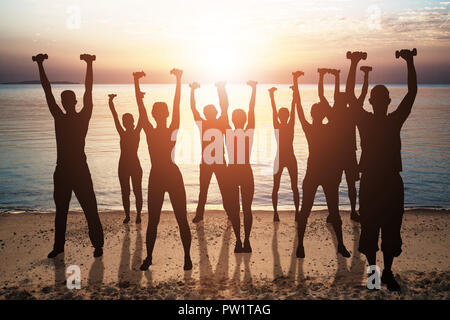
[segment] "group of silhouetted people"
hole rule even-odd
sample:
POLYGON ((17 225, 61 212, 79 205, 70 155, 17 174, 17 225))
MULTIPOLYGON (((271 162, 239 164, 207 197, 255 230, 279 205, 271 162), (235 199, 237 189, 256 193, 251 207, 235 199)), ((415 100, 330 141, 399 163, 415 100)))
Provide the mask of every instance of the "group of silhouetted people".
MULTIPOLYGON (((396 51, 396 56, 406 60, 408 69, 408 92, 396 110, 388 115, 388 106, 391 102, 388 89, 380 84, 371 89, 369 101, 373 109, 373 114, 362 108, 368 89, 368 78, 371 67, 363 66, 364 80, 360 97, 354 96, 357 64, 368 56, 363 52, 348 52, 347 57, 351 62, 344 93, 340 91, 340 70, 319 68, 319 102, 311 106, 311 124, 305 117, 301 101, 298 80, 303 71, 292 72, 292 108, 277 108, 275 101, 275 87, 269 89, 275 133, 278 146, 274 167, 272 201, 274 212, 273 221, 279 221, 277 206, 280 181, 283 169, 287 168, 291 181, 298 234, 297 258, 305 258, 303 241, 307 223, 318 187, 322 186, 325 195, 329 214, 326 221, 333 227, 338 242, 338 253, 345 257, 351 257, 343 242, 341 218, 339 212, 339 186, 344 172, 351 206, 351 219, 361 223, 359 251, 365 254, 370 265, 375 265, 379 234, 381 230, 384 269, 381 280, 391 290, 401 290, 390 269, 394 258, 400 255, 402 242, 400 234, 403 213, 404 193, 400 172, 402 168, 400 130, 410 113, 417 91, 417 80, 413 60, 416 49, 396 51), (298 186, 298 167, 293 145, 296 110, 309 147, 306 173, 302 183, 302 197, 301 208, 298 186), (324 94, 323 81, 327 74, 334 76, 335 84, 333 107, 329 103, 324 94), (356 127, 359 131, 362 152, 359 164, 357 159, 356 127), (359 215, 356 210, 356 183, 360 179, 359 215)), ((191 234, 187 218, 186 193, 182 175, 173 158, 180 118, 180 103, 182 70, 174 69, 170 72, 177 79, 171 120, 168 126, 169 110, 166 102, 154 102, 151 113, 156 125, 150 123, 143 99, 145 94, 140 90, 139 79, 145 76, 144 71, 133 73, 135 92, 140 117, 135 125, 132 114, 124 113, 121 124, 113 102, 115 94, 109 94, 109 104, 120 139, 120 155, 118 171, 126 223, 130 222, 130 181, 136 200, 136 223, 141 223, 142 199, 142 170, 138 156, 141 128, 145 132, 151 163, 151 168, 148 185, 148 225, 146 237, 147 255, 141 266, 141 270, 147 270, 152 263, 152 255, 165 193, 168 193, 180 231, 184 252, 184 270, 193 269, 190 254, 191 234)), ((252 204, 254 193, 254 179, 250 161, 255 125, 256 81, 249 81, 251 95, 248 114, 242 108, 232 111, 231 126, 228 116, 229 104, 224 82, 216 83, 219 98, 220 114, 213 104, 203 107, 203 117, 196 108, 195 91, 201 86, 195 82, 191 83, 190 106, 201 137, 200 189, 194 224, 203 220, 208 189, 213 173, 216 177, 226 214, 232 225, 236 239, 235 253, 252 253, 250 238, 252 223, 252 204), (240 235, 240 214, 242 200, 244 242, 240 235), (224 160, 227 147, 228 161, 224 160)), ((64 250, 67 215, 72 192, 76 195, 87 219, 90 239, 95 249, 94 258, 103 255, 103 232, 98 213, 96 199, 84 149, 86 135, 93 108, 92 95, 94 55, 82 54, 79 58, 87 63, 83 109, 77 113, 75 109, 77 101, 74 91, 66 90, 61 93, 61 100, 65 113, 57 105, 43 67, 47 55, 39 54, 32 59, 38 64, 41 81, 50 111, 54 118, 57 144, 57 164, 54 175, 54 197, 56 208, 54 247, 47 257, 54 258, 64 250)))

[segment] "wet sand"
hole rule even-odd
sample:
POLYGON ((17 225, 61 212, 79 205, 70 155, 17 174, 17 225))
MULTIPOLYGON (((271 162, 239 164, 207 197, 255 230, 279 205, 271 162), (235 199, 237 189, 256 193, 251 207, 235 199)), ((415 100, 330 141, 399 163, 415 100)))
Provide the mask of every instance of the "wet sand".
MULTIPOLYGON (((347 248, 353 255, 348 259, 336 254, 336 242, 331 226, 326 224, 327 211, 316 211, 311 214, 305 237, 305 259, 295 258, 296 234, 293 212, 280 212, 280 223, 272 223, 272 213, 267 211, 255 211, 252 233, 253 254, 234 254, 234 235, 230 224, 222 211, 206 211, 204 223, 196 224, 190 223, 192 235, 191 253, 194 266, 192 271, 183 271, 183 251, 175 218, 172 212, 164 212, 161 217, 153 258, 153 264, 147 272, 140 271, 139 267, 145 255, 145 234, 148 215, 143 215, 142 225, 134 224, 134 214, 129 225, 122 225, 123 212, 104 212, 100 214, 105 234, 104 257, 93 259, 93 249, 88 238, 86 222, 82 213, 69 213, 65 251, 54 260, 45 258, 53 245, 54 213, 0 214, 0 299, 446 299, 450 298, 450 249, 449 210, 411 210, 405 213, 402 229, 403 243, 403 253, 394 263, 393 269, 402 288, 402 293, 389 293, 385 287, 378 291, 369 291, 365 286, 367 264, 364 257, 357 250, 360 226, 350 220, 348 212, 342 212, 344 239, 347 248), (68 290, 65 284, 66 268, 71 265, 78 265, 81 270, 81 290, 68 290)), ((377 264, 382 268, 382 254, 379 252, 377 264)), ((193 213, 189 213, 189 222, 193 217, 193 213)))

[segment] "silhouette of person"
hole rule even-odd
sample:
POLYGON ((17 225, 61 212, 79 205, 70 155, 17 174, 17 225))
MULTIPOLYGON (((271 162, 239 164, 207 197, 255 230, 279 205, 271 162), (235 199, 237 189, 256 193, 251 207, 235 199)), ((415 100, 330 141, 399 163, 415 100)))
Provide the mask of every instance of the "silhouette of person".
POLYGON ((277 88, 273 87, 269 89, 273 116, 273 126, 274 126, 277 143, 277 150, 276 159, 274 165, 274 174, 273 178, 274 182, 272 194, 272 202, 274 210, 273 221, 279 221, 279 217, 277 208, 278 198, 278 191, 279 189, 281 176, 284 168, 287 168, 290 177, 295 207, 295 217, 298 218, 299 204, 298 175, 298 166, 293 147, 294 132, 295 124, 295 99, 292 100, 290 112, 287 108, 281 108, 277 111, 274 95, 277 88))
MULTIPOLYGON (((240 236, 239 207, 235 205, 230 197, 228 178, 228 170, 224 155, 224 140, 228 123, 228 100, 224 99, 223 95, 219 94, 219 100, 221 111, 221 115, 217 118, 217 110, 215 106, 211 104, 205 106, 203 110, 204 117, 203 119, 196 108, 195 95, 195 90, 201 86, 198 83, 194 82, 190 84, 191 91, 190 100, 191 108, 195 121, 199 128, 201 137, 202 151, 202 161, 200 165, 200 188, 199 197, 196 214, 192 222, 197 223, 203 220, 205 206, 207 198, 207 194, 212 175, 215 174, 221 194, 225 211, 231 221, 236 238, 236 251, 240 251, 242 247, 240 236), (208 153, 210 146, 216 146, 211 150, 211 154, 208 153), (214 154, 219 150, 222 154, 214 154), (215 140, 220 136, 220 141, 215 140)), ((224 83, 217 83, 218 92, 220 91, 219 87, 224 85, 224 83)))
POLYGON ((341 178, 339 169, 339 165, 335 160, 335 142, 333 138, 334 133, 330 125, 322 123, 327 114, 327 105, 322 101, 311 106, 312 125, 306 120, 301 103, 298 87, 298 77, 303 73, 299 71, 293 73, 293 92, 296 103, 298 116, 307 140, 309 152, 306 174, 302 186, 303 191, 302 204, 298 219, 298 245, 296 254, 298 258, 304 258, 305 256, 303 241, 308 218, 311 211, 318 186, 322 186, 326 199, 329 213, 331 217, 331 222, 336 235, 338 246, 338 252, 345 257, 350 257, 350 254, 344 246, 342 232, 342 222, 339 214, 338 199, 338 190, 341 178))
POLYGON ((152 115, 156 122, 156 128, 150 122, 143 101, 144 94, 140 89, 138 80, 146 74, 142 72, 133 73, 135 87, 135 91, 139 112, 142 127, 146 135, 148 147, 152 165, 149 178, 148 191, 148 206, 149 216, 146 237, 147 256, 144 260, 140 268, 142 270, 147 270, 152 263, 152 254, 157 234, 157 228, 159 221, 165 193, 168 192, 173 209, 180 231, 181 238, 184 250, 184 270, 192 270, 192 263, 190 255, 191 237, 191 233, 187 219, 186 194, 182 175, 172 156, 175 147, 177 131, 179 127, 180 119, 181 78, 183 71, 178 69, 172 69, 170 73, 176 77, 176 86, 171 124, 167 128, 167 119, 169 115, 168 107, 165 102, 154 102, 152 109, 152 115))
POLYGON ((83 107, 80 112, 76 112, 76 94, 70 90, 64 90, 61 94, 61 101, 65 114, 60 108, 56 102, 52 92, 51 86, 44 69, 43 62, 47 55, 39 54, 32 59, 38 64, 41 83, 45 93, 48 106, 55 122, 55 129, 57 148, 57 163, 54 175, 54 199, 56 207, 55 226, 55 237, 53 250, 48 254, 48 258, 54 258, 60 253, 64 252, 67 217, 72 191, 74 192, 84 212, 88 225, 90 240, 95 249, 94 257, 102 257, 104 244, 102 224, 99 218, 96 199, 84 149, 86 136, 93 108, 92 94, 93 78, 93 70, 92 65, 96 55, 80 54, 80 60, 84 60, 87 65, 85 84, 85 91, 83 99, 83 107))
MULTIPOLYGON (((355 221, 359 221, 359 216, 356 210, 356 197, 357 199, 356 183, 359 179, 358 163, 356 153, 356 125, 354 119, 351 115, 348 106, 348 102, 345 93, 340 92, 340 70, 320 68, 318 70, 320 76, 319 81, 319 95, 321 102, 328 106, 327 119, 329 119, 330 125, 335 129, 336 145, 340 148, 336 155, 339 159, 342 170, 345 174, 348 190, 348 195, 351 206, 351 219, 355 221), (323 80, 326 73, 329 73, 335 76, 335 80, 334 101, 333 108, 331 108, 324 94, 323 84, 323 80)), ((367 93, 367 84, 366 82, 359 98, 364 100, 367 93)), ((331 222, 329 215, 326 222, 331 222)))
MULTIPOLYGON (((255 124, 255 113, 256 89, 257 81, 248 81, 247 83, 252 89, 251 99, 249 104, 248 119, 245 111, 241 109, 235 109, 232 113, 232 121, 234 125, 234 129, 228 124, 226 139, 229 161, 229 175, 232 180, 230 184, 230 201, 240 209, 239 190, 242 198, 242 207, 244 215, 244 243, 241 252, 248 253, 252 252, 250 241, 250 236, 253 218, 251 209, 254 193, 254 180, 252 168, 250 162, 250 158, 252 146, 255 124)), ((228 101, 227 93, 224 86, 219 86, 219 95, 228 101)), ((239 253, 239 250, 234 251, 239 253)))
MULTIPOLYGON (((388 107, 391 101, 388 89, 383 85, 376 85, 371 91, 369 101, 373 109, 373 113, 368 112, 363 109, 363 102, 356 99, 354 92, 355 77, 357 64, 361 59, 361 52, 350 54, 351 63, 347 87, 347 94, 350 100, 350 104, 360 133, 362 152, 360 162, 360 169, 362 173, 360 185, 360 206, 361 232, 359 244, 359 251, 365 255, 370 265, 376 265, 376 255, 380 230, 382 242, 381 248, 383 252, 384 268, 381 280, 390 291, 399 291, 400 287, 395 279, 391 269, 394 258, 401 254, 402 241, 400 232, 404 209, 404 189, 400 171, 402 171, 400 131, 411 111, 417 92, 417 78, 413 60, 416 50, 404 50, 397 52, 397 56, 401 57, 407 62, 408 78, 408 91, 396 110, 388 114, 388 107)), ((369 77, 367 72, 364 77, 369 77)))
POLYGON ((126 113, 122 116, 123 128, 120 122, 117 113, 115 109, 113 99, 117 96, 114 94, 109 94, 109 105, 114 121, 116 129, 120 137, 120 144, 121 152, 119 162, 118 173, 122 196, 122 200, 125 213, 125 218, 123 223, 128 223, 130 220, 130 177, 133 185, 133 191, 136 201, 136 209, 137 213, 136 220, 137 224, 141 223, 142 199, 142 170, 138 156, 138 150, 140 139, 140 135, 142 127, 140 120, 138 122, 135 128, 133 114, 126 113))

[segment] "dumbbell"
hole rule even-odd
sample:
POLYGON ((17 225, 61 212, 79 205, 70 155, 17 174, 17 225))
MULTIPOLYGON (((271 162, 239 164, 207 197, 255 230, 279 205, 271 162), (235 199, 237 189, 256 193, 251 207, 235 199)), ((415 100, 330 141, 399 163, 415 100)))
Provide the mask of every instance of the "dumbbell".
POLYGON ((361 65, 360 70, 364 72, 368 72, 372 71, 372 67, 370 66, 362 66, 361 65))
MULTIPOLYGON (((352 55, 358 52, 355 52, 347 51, 346 57, 348 58, 346 59, 351 59, 352 55)), ((367 53, 365 52, 361 52, 361 56, 362 60, 366 60, 367 56, 367 53)))
POLYGON ((142 77, 145 77, 146 75, 144 71, 139 71, 137 72, 133 72, 133 76, 137 76, 142 75, 142 77))
MULTIPOLYGON (((48 59, 48 55, 46 54, 42 55, 44 56, 44 59, 48 59)), ((32 56, 32 61, 36 61, 36 56, 32 56)))
POLYGON ((304 72, 302 71, 296 71, 296 72, 292 72, 292 75, 295 75, 297 73, 301 76, 304 76, 304 72))
MULTIPOLYGON (((411 52, 413 56, 416 56, 417 54, 417 49, 415 48, 412 50, 409 51, 411 52)), ((395 57, 398 59, 400 56, 400 52, 402 51, 397 50, 395 53, 395 57)), ((406 50, 405 48, 404 50, 406 50)))
POLYGON ((96 59, 96 55, 82 54, 80 54, 80 60, 85 60, 85 58, 90 57, 92 57, 92 61, 95 61, 96 59))

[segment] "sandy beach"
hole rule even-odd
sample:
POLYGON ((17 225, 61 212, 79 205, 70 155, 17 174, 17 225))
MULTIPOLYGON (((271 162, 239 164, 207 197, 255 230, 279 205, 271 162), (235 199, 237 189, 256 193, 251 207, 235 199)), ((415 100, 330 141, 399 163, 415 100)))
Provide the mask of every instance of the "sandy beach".
MULTIPOLYGON (((12 214, 4 213, 0 215, 0 299, 450 299, 450 293, 450 248, 449 212, 444 210, 410 210, 405 213, 402 229, 403 243, 403 253, 394 263, 393 269, 402 287, 402 293, 389 293, 385 287, 378 291, 370 291, 365 287, 367 262, 357 249, 360 226, 350 220, 348 212, 342 212, 344 240, 353 257, 346 259, 336 254, 336 243, 331 227, 325 223, 327 211, 316 211, 311 214, 305 237, 306 259, 295 259, 296 231, 292 212, 280 212, 281 223, 272 223, 272 213, 267 211, 255 211, 252 235, 253 254, 233 254, 235 240, 231 226, 222 211, 207 211, 204 222, 197 225, 191 223, 192 241, 191 253, 194 266, 192 271, 184 272, 182 248, 174 215, 170 212, 164 212, 161 217, 153 259, 153 264, 147 272, 138 271, 140 264, 145 255, 145 234, 148 216, 144 213, 142 225, 136 225, 132 215, 132 222, 127 226, 122 224, 123 214, 119 212, 104 212, 100 214, 105 234, 104 256, 98 260, 93 258, 84 215, 78 212, 69 214, 65 252, 53 260, 45 258, 53 245, 54 213, 28 213, 12 214), (81 270, 81 290, 68 290, 65 284, 66 268, 71 265, 78 265, 81 270)), ((378 264, 382 269, 382 254, 378 253, 378 264)), ((193 213, 189 213, 189 220, 193 219, 193 213)))

